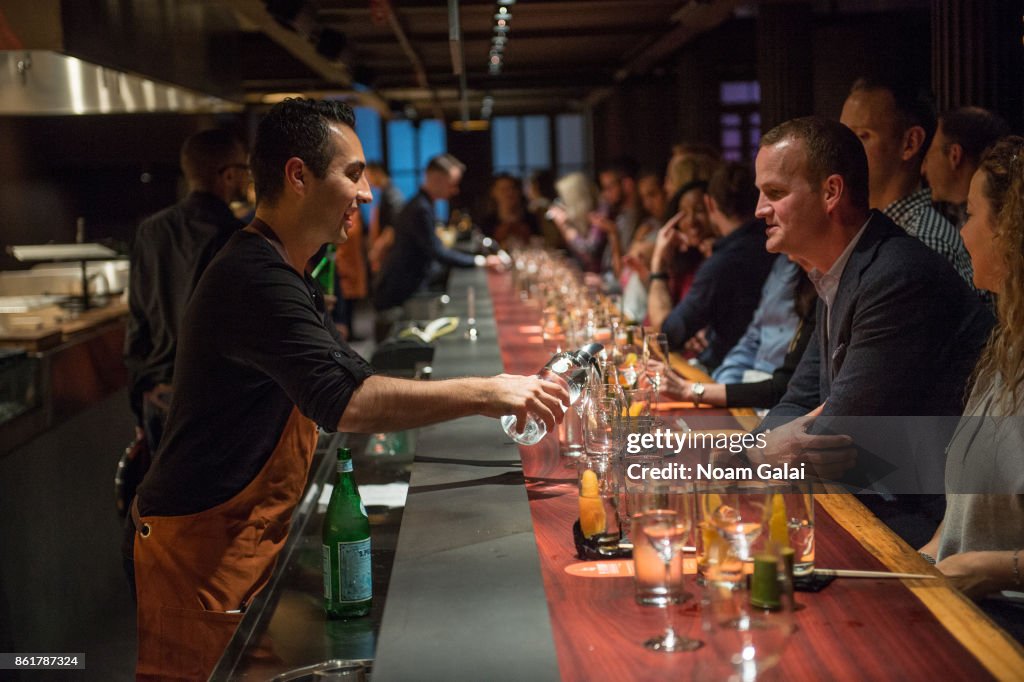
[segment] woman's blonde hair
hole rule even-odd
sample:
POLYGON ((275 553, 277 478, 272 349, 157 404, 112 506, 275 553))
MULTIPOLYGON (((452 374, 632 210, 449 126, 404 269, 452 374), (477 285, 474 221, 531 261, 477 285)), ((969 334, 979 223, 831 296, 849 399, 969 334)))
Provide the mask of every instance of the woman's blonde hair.
POLYGON ((675 156, 669 162, 667 170, 667 188, 671 189, 670 195, 675 193, 683 186, 696 181, 702 181, 707 182, 713 174, 720 162, 718 157, 702 150, 698 152, 689 151, 675 156))
POLYGON ((565 206, 570 222, 581 229, 588 224, 588 214, 596 208, 597 190, 593 182, 588 179, 582 172, 574 172, 563 177, 557 181, 556 187, 559 197, 565 206))
POLYGON ((976 395, 991 387, 997 377, 1003 382, 995 403, 1002 406, 1006 415, 1019 413, 1022 405, 1022 385, 1024 381, 1024 137, 1008 136, 1000 140, 983 156, 978 172, 984 175, 983 193, 989 203, 994 221, 994 239, 1003 260, 1005 279, 997 300, 998 323, 983 351, 975 372, 976 395))

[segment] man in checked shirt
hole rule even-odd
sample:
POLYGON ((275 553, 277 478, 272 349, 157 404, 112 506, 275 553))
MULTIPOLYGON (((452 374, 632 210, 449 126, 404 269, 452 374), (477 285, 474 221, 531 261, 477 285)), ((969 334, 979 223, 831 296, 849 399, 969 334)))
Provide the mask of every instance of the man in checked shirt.
POLYGON ((920 167, 936 127, 936 116, 933 98, 927 89, 910 80, 859 78, 854 83, 842 109, 840 121, 854 132, 864 145, 869 169, 869 207, 879 210, 909 233, 946 258, 963 279, 973 288, 973 275, 970 260, 958 231, 933 205, 930 189, 921 185, 920 167))

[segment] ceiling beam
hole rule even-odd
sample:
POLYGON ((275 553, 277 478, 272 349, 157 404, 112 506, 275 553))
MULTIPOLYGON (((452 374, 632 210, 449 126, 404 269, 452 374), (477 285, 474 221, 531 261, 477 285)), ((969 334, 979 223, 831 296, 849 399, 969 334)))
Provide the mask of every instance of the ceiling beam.
POLYGON ((285 27, 272 17, 261 0, 220 0, 220 3, 232 9, 248 23, 255 26, 262 32, 277 43, 327 82, 349 88, 352 84, 352 78, 348 68, 342 63, 329 60, 320 55, 310 41, 296 32, 285 27))
MULTIPOLYGON (((636 36, 644 36, 664 30, 665 26, 664 22, 654 23, 649 22, 641 24, 622 24, 614 26, 597 26, 590 28, 574 30, 571 36, 567 36, 564 28, 518 29, 509 35, 516 41, 535 39, 552 39, 563 40, 568 39, 619 38, 628 38, 636 36)), ((422 31, 406 33, 412 43, 428 42, 442 42, 449 39, 449 32, 422 31)), ((358 38, 356 48, 372 46, 393 45, 392 37, 379 35, 375 36, 367 35, 358 38)), ((490 42, 494 36, 493 31, 462 31, 462 42, 490 42)))
MULTIPOLYGON (((606 7, 622 8, 624 0, 530 0, 528 4, 523 4, 523 9, 546 11, 551 9, 573 12, 601 10, 606 7)), ((402 0, 401 11, 416 14, 446 12, 446 6, 438 0, 402 0)), ((368 15, 372 11, 365 4, 353 5, 347 0, 342 6, 334 7, 321 5, 318 11, 318 16, 341 15, 368 15)), ((666 0, 629 0, 630 7, 649 6, 657 7, 664 6, 666 0)), ((495 4, 495 0, 460 0, 462 5, 480 7, 495 4)))
MULTIPOLYGON (((318 53, 312 43, 298 33, 283 26, 272 17, 261 0, 220 0, 221 4, 234 10, 242 22, 255 27, 262 33, 279 45, 326 82, 348 89, 352 89, 353 81, 348 67, 342 63, 327 59, 318 53)), ((384 117, 390 117, 390 111, 386 102, 373 92, 358 92, 361 104, 374 108, 384 117)))
MULTIPOLYGON (((385 8, 388 24, 391 28, 403 51, 411 63, 417 83, 424 88, 429 88, 429 83, 422 60, 411 44, 390 0, 380 0, 380 4, 385 8)), ((435 117, 444 120, 443 112, 435 94, 433 98, 433 106, 435 117)))
POLYGON ((731 17, 733 10, 746 0, 719 0, 709 4, 690 2, 673 15, 673 20, 679 23, 676 27, 656 39, 615 73, 616 81, 620 82, 631 76, 642 75, 675 52, 692 39, 716 27, 731 17))

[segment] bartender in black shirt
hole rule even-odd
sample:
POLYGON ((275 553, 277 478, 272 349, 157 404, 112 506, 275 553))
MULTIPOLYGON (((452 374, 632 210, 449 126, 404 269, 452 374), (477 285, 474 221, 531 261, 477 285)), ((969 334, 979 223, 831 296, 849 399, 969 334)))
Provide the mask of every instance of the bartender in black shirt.
POLYGON ((229 130, 207 129, 191 135, 181 147, 180 162, 190 192, 182 201, 149 217, 139 225, 132 250, 129 293, 129 314, 123 359, 131 374, 130 404, 150 450, 155 451, 159 445, 173 388, 174 362, 180 325, 186 305, 204 270, 232 235, 246 225, 231 213, 230 202, 244 200, 250 181, 246 147, 229 130))
POLYGON ((343 242, 354 211, 371 200, 362 147, 355 133, 353 112, 346 104, 296 99, 276 104, 259 125, 250 161, 258 197, 255 221, 233 237, 206 270, 188 306, 180 335, 173 399, 163 443, 133 505, 128 529, 138 595, 139 679, 205 679, 215 665, 248 603, 267 584, 309 471, 317 427, 352 432, 395 431, 474 414, 496 417, 514 413, 523 424, 528 411, 553 428, 569 398, 562 386, 536 378, 506 375, 424 382, 378 376, 339 336, 324 312, 322 293, 304 271, 305 264, 325 242, 343 242))

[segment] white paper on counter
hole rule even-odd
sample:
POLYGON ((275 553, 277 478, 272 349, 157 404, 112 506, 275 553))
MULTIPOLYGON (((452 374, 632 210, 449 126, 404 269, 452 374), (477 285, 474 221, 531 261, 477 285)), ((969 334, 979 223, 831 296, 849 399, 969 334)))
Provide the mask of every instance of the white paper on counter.
MULTIPOLYGON (((409 487, 408 482, 394 482, 389 484, 377 485, 365 485, 359 486, 359 492, 364 506, 404 507, 409 487)), ((328 504, 333 488, 333 484, 325 484, 317 504, 324 510, 328 504)))

